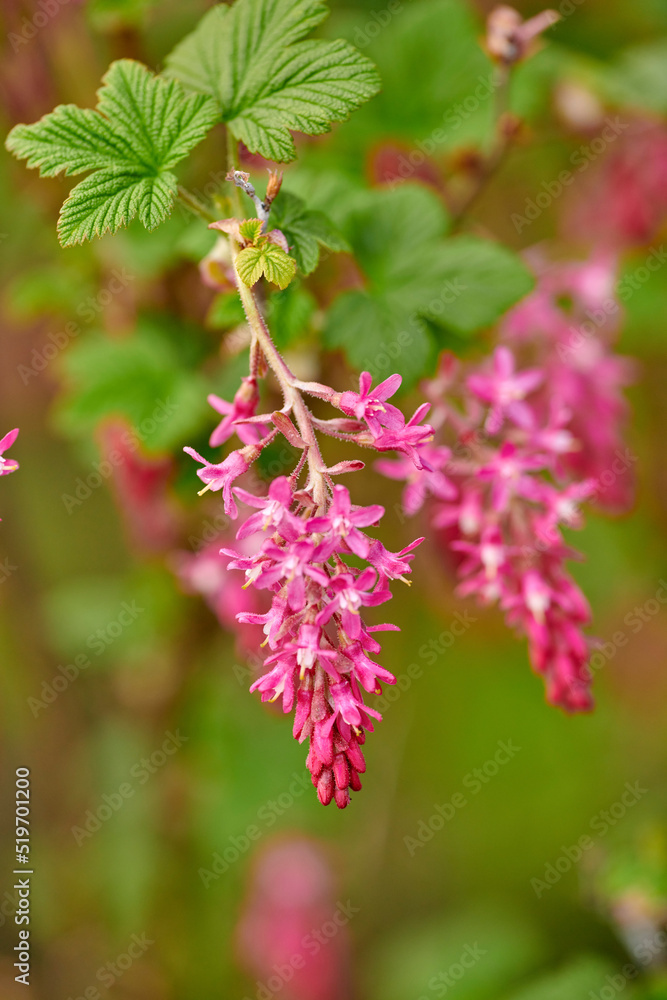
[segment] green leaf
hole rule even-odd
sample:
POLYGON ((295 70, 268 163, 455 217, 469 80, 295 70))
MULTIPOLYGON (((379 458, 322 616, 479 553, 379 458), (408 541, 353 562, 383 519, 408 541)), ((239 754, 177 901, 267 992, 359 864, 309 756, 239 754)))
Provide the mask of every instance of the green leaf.
POLYGON ((470 236, 446 237, 448 218, 439 198, 424 187, 407 184, 393 190, 363 192, 354 198, 342 227, 352 246, 365 280, 365 289, 344 292, 329 311, 323 337, 328 347, 343 347, 352 365, 368 369, 378 378, 397 370, 408 384, 416 380, 432 360, 442 339, 437 333, 441 329, 467 335, 496 321, 502 313, 532 288, 532 278, 518 256, 490 241, 470 236))
POLYGON ((435 362, 436 347, 423 322, 416 316, 408 317, 404 311, 393 312, 384 297, 369 295, 362 291, 355 290, 339 297, 328 312, 324 336, 325 345, 331 349, 342 348, 354 369, 369 371, 376 382, 395 372, 399 372, 408 386, 414 383, 435 362))
POLYGON ((290 283, 296 271, 296 261, 292 258, 279 246, 264 237, 258 241, 256 245, 247 247, 240 251, 236 260, 237 271, 242 281, 251 288, 263 274, 272 283, 283 289, 290 283))
POLYGON ((306 290, 292 283, 287 289, 273 293, 267 302, 266 315, 274 341, 281 351, 290 347, 304 335, 317 307, 317 303, 314 297, 306 290))
POLYGON ((263 224, 261 220, 254 218, 253 218, 242 221, 239 225, 239 233, 248 243, 254 243, 258 239, 262 232, 263 224))
POLYGON ((218 5, 205 15, 195 30, 181 42, 167 58, 167 71, 190 89, 215 98, 221 118, 248 149, 272 160, 287 161, 294 159, 296 152, 290 129, 314 136, 329 131, 332 123, 346 121, 350 113, 379 90, 379 78, 373 63, 345 41, 302 41, 305 35, 327 16, 327 5, 321 0, 237 0, 233 7, 218 5))
POLYGON ((602 64, 599 69, 599 82, 606 96, 612 100, 643 109, 664 113, 667 109, 667 81, 665 73, 665 61, 667 57, 667 40, 660 38, 650 42, 632 47, 626 50, 610 65, 602 64))
POLYGON ((514 253, 498 243, 472 236, 456 236, 418 257, 421 267, 421 278, 431 279, 440 286, 440 297, 433 305, 424 303, 423 314, 434 322, 463 334, 469 334, 492 324, 509 308, 532 290, 534 279, 522 262, 514 253))
POLYGON ((228 329, 239 325, 245 322, 245 315, 238 293, 235 291, 230 293, 224 293, 216 296, 207 315, 207 325, 217 329, 228 329))
POLYGON ((352 248, 323 212, 309 210, 302 199, 293 194, 283 191, 273 204, 270 217, 270 226, 279 229, 285 236, 294 253, 299 268, 305 276, 314 271, 319 261, 321 247, 334 252, 349 252, 352 248))
POLYGON ((95 171, 74 188, 62 208, 58 225, 59 241, 66 247, 126 226, 137 214, 146 229, 153 229, 169 216, 177 190, 177 180, 171 169, 193 149, 216 120, 215 103, 202 95, 187 96, 177 82, 159 79, 140 63, 130 60, 121 60, 112 64, 103 80, 96 111, 63 104, 32 125, 17 125, 9 134, 5 146, 19 158, 26 159, 28 167, 38 167, 41 176, 74 175, 89 171, 95 171))

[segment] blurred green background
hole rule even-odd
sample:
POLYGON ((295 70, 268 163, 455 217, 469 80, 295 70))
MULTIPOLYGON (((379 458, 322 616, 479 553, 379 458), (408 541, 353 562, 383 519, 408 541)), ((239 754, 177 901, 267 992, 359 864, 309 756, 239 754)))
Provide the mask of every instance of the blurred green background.
MULTIPOLYGON (((249 695, 246 662, 199 597, 183 594, 174 580, 172 550, 192 551, 220 520, 215 500, 196 503, 191 465, 169 459, 187 443, 203 446, 213 426, 205 392, 232 392, 244 362, 219 340, 228 321, 200 284, 195 261, 207 250, 207 235, 180 212, 153 235, 136 229, 66 252, 57 246, 55 221, 66 184, 41 180, 3 152, 0 158, 0 247, 3 262, 0 434, 19 425, 18 473, 0 482, 0 640, 3 769, 0 784, 0 995, 8 1000, 25 995, 14 981, 13 810, 15 768, 32 769, 32 995, 49 1000, 83 997, 91 986, 120 1000, 211 1000, 257 996, 259 976, 239 951, 235 932, 258 860, 278 835, 315 837, 332 872, 331 907, 349 900, 355 912, 334 952, 344 970, 335 993, 301 992, 298 997, 404 1000, 449 995, 465 1000, 582 1000, 592 997, 665 998, 667 895, 667 606, 655 598, 667 576, 667 478, 664 461, 667 268, 658 269, 627 303, 620 350, 640 360, 628 445, 637 458, 637 505, 622 519, 592 515, 576 542, 587 558, 573 570, 593 604, 595 634, 607 642, 619 631, 627 635, 595 677, 596 713, 571 719, 543 703, 542 682, 531 673, 524 645, 507 632, 498 615, 458 601, 434 546, 416 555, 413 587, 398 595, 391 610, 402 631, 385 641, 383 663, 402 681, 368 745, 365 787, 344 812, 320 807, 311 789, 295 795, 294 775, 305 776, 304 749, 291 740, 290 721, 249 695), (92 476, 101 458, 99 424, 119 409, 155 461, 167 461, 159 489, 169 480, 170 502, 149 496, 138 524, 128 526, 108 478, 92 476), (126 952, 133 934, 154 942, 109 987, 101 985, 97 970, 126 952), (90 835, 76 836, 87 817, 129 780, 133 793, 90 835), (453 644, 432 656, 424 648, 466 612, 475 620, 453 644), (201 877, 229 847, 239 855, 218 878, 201 877), (163 516, 169 544, 140 542, 163 516), (457 964, 468 946, 481 954, 459 980, 457 964), (492 766, 500 740, 518 749, 507 763, 492 766), (159 420, 154 408, 169 399, 174 412, 159 420), (170 732, 177 737, 174 754, 159 753, 170 732), (248 826, 259 827, 260 836, 243 850, 248 826), (648 962, 636 946, 656 941, 648 962), (594 843, 575 860, 582 835, 594 843), (66 671, 84 653, 88 666, 66 671), (629 615, 645 607, 640 628, 629 615), (630 806, 625 783, 639 790, 630 806)), ((510 217, 592 137, 559 113, 559 86, 585 87, 611 112, 660 118, 667 110, 667 0, 568 0, 546 47, 519 71, 511 101, 528 122, 517 147, 474 207, 473 225, 518 249, 552 238, 568 253, 561 226, 565 206, 557 201, 519 234, 510 217)), ((384 1, 335 2, 321 34, 352 39, 380 65, 385 91, 329 136, 300 142, 298 165, 286 168, 286 186, 336 215, 336 190, 373 181, 375 151, 386 143, 413 150, 489 69, 478 42, 490 4, 440 0, 404 0, 387 20, 384 1)), ((35 29, 36 4, 5 0, 2 11, 3 133, 68 101, 89 106, 110 58, 136 56, 155 68, 207 5, 166 0, 71 0, 35 29)), ((295 318, 288 345, 305 375, 318 374, 320 311, 341 275, 329 259, 311 283, 316 305, 295 318)), ((484 102, 434 154, 444 164, 464 147, 488 142, 491 107, 484 102)), ((197 192, 223 177, 215 134, 196 155, 187 183, 197 192)), ((369 472, 362 503, 380 496, 391 512, 400 491, 369 472)), ((420 532, 419 525, 393 521, 382 540, 396 549, 420 532)), ((339 356, 324 361, 333 384, 352 384, 339 356)), ((649 253, 642 246, 621 262, 631 272, 649 253)), ((516 2, 526 17, 540 5, 516 2)), ((275 995, 297 996, 285 982, 275 995)))

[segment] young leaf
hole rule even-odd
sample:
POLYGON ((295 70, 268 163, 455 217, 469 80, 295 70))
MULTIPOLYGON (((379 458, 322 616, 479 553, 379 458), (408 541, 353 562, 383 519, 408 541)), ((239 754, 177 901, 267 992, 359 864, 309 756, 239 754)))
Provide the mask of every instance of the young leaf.
POLYGON ((263 223, 260 219, 252 218, 241 222, 239 226, 239 234, 249 243, 254 243, 258 238, 261 235, 263 223))
POLYGON ((146 229, 153 229, 170 215, 177 188, 172 168, 192 150, 216 120, 215 103, 203 95, 186 95, 177 81, 166 81, 157 77, 141 64, 131 60, 121 60, 113 63, 104 77, 96 111, 63 104, 32 125, 17 125, 9 134, 5 146, 19 158, 26 159, 28 167, 39 167, 41 176, 73 175, 88 171, 95 171, 74 188, 62 208, 58 225, 59 241, 64 247, 125 227, 137 214, 146 229))
POLYGON ((323 212, 309 210, 302 199, 293 194, 283 191, 273 204, 270 217, 270 225, 283 232, 293 252, 299 268, 305 276, 313 272, 318 264, 321 247, 334 252, 350 252, 350 245, 334 226, 323 212))
POLYGON ((176 77, 188 88, 215 98, 221 117, 236 138, 244 142, 248 149, 274 161, 294 160, 296 153, 290 130, 316 135, 329 131, 332 123, 346 120, 351 112, 379 91, 379 78, 373 63, 345 41, 302 41, 303 37, 327 16, 326 4, 320 0, 237 0, 233 7, 218 5, 207 13, 193 32, 183 40, 167 58, 167 72, 176 77))
POLYGON ((272 283, 283 289, 290 283, 296 271, 296 263, 294 259, 287 255, 282 248, 265 237, 259 240, 254 246, 247 247, 239 252, 236 263, 239 276, 246 285, 252 287, 263 274, 272 283))

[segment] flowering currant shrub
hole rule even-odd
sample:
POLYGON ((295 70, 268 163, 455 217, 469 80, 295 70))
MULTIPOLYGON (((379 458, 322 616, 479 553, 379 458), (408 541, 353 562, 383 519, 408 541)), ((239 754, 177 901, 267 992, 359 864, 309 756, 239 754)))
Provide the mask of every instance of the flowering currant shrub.
MULTIPOLYGON (((134 543, 146 552, 162 552, 186 589, 202 594, 224 628, 236 632, 240 652, 258 668, 250 689, 294 716, 293 737, 308 746, 307 765, 320 802, 345 808, 365 769, 363 743, 379 717, 371 698, 396 679, 380 662, 380 633, 397 629, 371 609, 389 603, 395 583, 407 583, 421 536, 392 552, 382 541, 384 506, 359 502, 360 455, 370 451, 380 474, 405 481, 404 508, 412 514, 427 505, 428 529, 459 576, 458 592, 501 607, 510 626, 527 636, 534 669, 544 676, 549 701, 570 711, 590 708, 588 603, 565 566, 575 556, 561 530, 582 527, 584 501, 620 511, 631 502, 630 476, 620 474, 625 406, 621 390, 633 377, 629 363, 611 352, 621 312, 614 300, 615 259, 599 251, 587 262, 552 264, 542 250, 520 255, 465 226, 469 208, 508 152, 522 125, 507 106, 514 69, 538 51, 558 15, 548 10, 525 22, 514 9, 501 5, 490 14, 483 49, 470 27, 471 62, 488 68, 497 112, 486 149, 464 151, 450 184, 442 184, 432 163, 404 164, 391 142, 376 150, 371 189, 343 175, 320 177, 315 166, 283 176, 274 166, 320 148, 321 137, 380 92, 381 80, 374 64, 347 42, 305 38, 328 15, 324 0, 238 0, 213 7, 167 58, 159 75, 132 58, 115 61, 103 78, 96 109, 63 104, 34 124, 14 127, 7 148, 48 177, 85 174, 63 203, 57 229, 64 248, 118 231, 135 220, 152 231, 178 206, 196 226, 196 278, 214 301, 210 314, 237 338, 236 355, 247 350, 247 367, 227 379, 227 392, 208 392, 209 416, 184 423, 175 435, 202 484, 201 494, 220 493, 225 523, 194 552, 173 552, 181 514, 166 497, 173 455, 151 461, 127 434, 136 400, 124 398, 124 378, 144 373, 150 385, 160 367, 190 345, 165 348, 144 316, 137 319, 133 337, 77 344, 79 377, 86 361, 115 421, 102 435, 106 455, 120 455, 113 483, 134 543), (219 182, 204 196, 183 186, 174 171, 201 145, 227 157, 219 182), (307 328, 319 348, 342 352, 354 376, 329 359, 327 377, 318 358, 291 350, 307 328), (451 343, 485 333, 458 362, 451 343), (406 405, 405 390, 422 394, 406 405)), ((222 367, 223 350, 190 383, 176 370, 169 389, 202 402, 210 368, 222 367)), ((83 385, 79 411, 93 410, 93 387, 83 385)), ((18 466, 2 458, 2 474, 18 466)))

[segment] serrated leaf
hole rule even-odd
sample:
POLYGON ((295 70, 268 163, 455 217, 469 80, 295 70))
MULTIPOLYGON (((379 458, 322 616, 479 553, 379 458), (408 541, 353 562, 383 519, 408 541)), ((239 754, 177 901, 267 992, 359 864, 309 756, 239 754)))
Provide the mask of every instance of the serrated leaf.
POLYGON ((321 247, 334 252, 348 252, 352 249, 347 241, 323 212, 309 210, 303 200, 292 193, 283 191, 273 204, 270 217, 270 225, 283 232, 293 252, 299 268, 305 276, 313 272, 319 261, 321 247))
POLYGON ((167 58, 167 72, 176 77, 188 88, 215 98, 222 119, 249 150, 275 161, 293 160, 296 153, 290 130, 316 135, 329 131, 333 123, 346 120, 351 112, 379 91, 380 82, 374 64, 345 41, 302 41, 305 35, 328 15, 327 6, 320 0, 237 0, 233 7, 218 5, 205 15, 195 30, 181 42, 167 58))
POLYGON ((296 261, 285 253, 282 248, 271 242, 267 238, 263 238, 256 245, 247 247, 240 251, 236 259, 236 266, 241 280, 251 288, 263 274, 270 282, 282 289, 286 288, 294 276, 296 269, 296 261))
POLYGON ((19 158, 26 159, 28 167, 38 167, 41 176, 72 175, 94 170, 90 176, 73 188, 61 211, 58 228, 61 243, 66 246, 117 230, 138 216, 145 227, 151 230, 169 216, 177 190, 177 180, 171 169, 192 150, 216 120, 215 103, 203 95, 186 95, 176 80, 166 81, 157 77, 141 64, 132 60, 121 60, 113 63, 104 77, 96 111, 63 104, 32 125, 17 125, 9 134, 5 146, 19 158))
POLYGON ((263 224, 261 220, 254 218, 252 219, 243 220, 239 225, 239 233, 248 243, 254 243, 262 233, 263 224))

